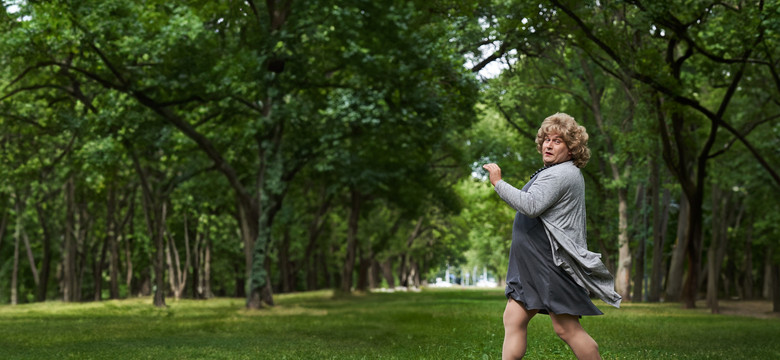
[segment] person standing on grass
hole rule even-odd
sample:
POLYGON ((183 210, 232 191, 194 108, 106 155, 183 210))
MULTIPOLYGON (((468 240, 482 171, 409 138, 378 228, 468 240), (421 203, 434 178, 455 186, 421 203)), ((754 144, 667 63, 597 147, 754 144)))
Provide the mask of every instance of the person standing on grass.
POLYGON ((517 211, 514 221, 505 293, 508 300, 503 317, 505 336, 502 351, 502 359, 521 359, 526 353, 528 323, 538 313, 550 315, 556 335, 568 344, 578 359, 600 359, 598 345, 582 327, 579 320, 580 316, 604 314, 591 302, 589 294, 594 294, 610 305, 619 307, 622 297, 614 291, 614 279, 600 259, 601 255, 587 250, 586 235, 585 186, 580 169, 586 165, 590 157, 590 151, 587 146, 588 136, 585 128, 577 124, 573 117, 563 113, 556 113, 543 121, 536 138, 537 150, 542 156, 544 166, 533 174, 522 189, 518 189, 502 180, 500 167, 492 163, 482 166, 488 171, 490 181, 500 198, 517 211))

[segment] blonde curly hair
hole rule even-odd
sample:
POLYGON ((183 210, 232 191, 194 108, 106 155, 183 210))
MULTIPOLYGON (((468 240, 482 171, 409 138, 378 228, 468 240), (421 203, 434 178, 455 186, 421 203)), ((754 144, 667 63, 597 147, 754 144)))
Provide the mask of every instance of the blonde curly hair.
POLYGON ((564 113, 556 113, 546 118, 539 129, 536 137, 537 151, 541 154, 545 137, 549 134, 557 134, 562 137, 570 152, 574 165, 582 169, 589 161, 591 154, 587 144, 589 137, 585 128, 579 125, 572 116, 564 113))

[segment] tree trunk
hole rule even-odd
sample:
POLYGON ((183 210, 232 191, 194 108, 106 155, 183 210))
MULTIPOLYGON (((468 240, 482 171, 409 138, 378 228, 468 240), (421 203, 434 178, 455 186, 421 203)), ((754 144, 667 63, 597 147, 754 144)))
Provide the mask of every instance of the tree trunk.
POLYGON ((668 221, 670 197, 670 192, 667 188, 663 190, 663 202, 659 205, 661 189, 660 166, 655 155, 651 159, 651 193, 653 212, 653 262, 651 270, 650 287, 647 301, 656 302, 660 301, 660 295, 662 287, 664 263, 664 253, 668 221))
POLYGON ((411 283, 411 287, 415 288, 419 288, 421 283, 420 267, 418 263, 419 262, 413 261, 415 260, 410 260, 410 270, 409 277, 408 277, 411 283))
POLYGON ((353 188, 351 191, 351 204, 348 224, 346 256, 342 272, 340 291, 347 293, 351 291, 357 246, 357 242, 358 226, 360 209, 362 201, 361 196, 358 190, 353 188))
POLYGON ((108 244, 107 245, 108 239, 107 237, 100 243, 100 255, 95 257, 93 261, 93 274, 94 288, 95 288, 93 297, 94 301, 100 301, 102 298, 102 274, 104 267, 107 252, 108 244))
POLYGON ((110 255, 109 258, 109 276, 110 280, 109 293, 109 299, 119 299, 119 267, 118 230, 116 215, 116 191, 114 186, 109 186, 108 192, 106 222, 108 247, 110 255))
MULTIPOLYGON (((40 203, 36 203, 35 207, 39 222, 43 235, 43 254, 41 262, 40 281, 37 288, 36 299, 37 301, 42 302, 46 300, 51 269, 51 231, 46 220, 46 216, 40 203)), ((0 237, 2 237, 3 231, 3 227, 0 227, 0 237)))
POLYGON ((408 275, 406 267, 407 267, 407 254, 405 253, 400 255, 399 256, 399 265, 398 270, 399 286, 403 287, 407 287, 408 283, 408 279, 407 277, 408 275))
POLYGON ((647 227, 645 211, 646 201, 646 190, 644 184, 638 184, 637 189, 636 203, 635 210, 636 210, 633 222, 638 243, 636 249, 634 269, 634 288, 632 300, 636 302, 643 301, 643 297, 645 271, 645 267, 647 227), (642 217, 641 225, 638 219, 642 217))
MULTIPOLYGON (((248 204, 243 203, 238 194, 236 200, 237 200, 238 218, 241 232, 240 232, 244 245, 244 257, 245 265, 244 269, 245 273, 244 278, 244 291, 241 292, 245 294, 248 292, 251 293, 251 284, 253 251, 258 234, 258 225, 254 221, 255 214, 251 214, 251 209, 247 209, 248 204)), ((260 308, 259 298, 257 299, 251 299, 252 305, 251 307, 248 302, 247 307, 252 308, 260 308)))
POLYGON ((211 286, 211 266, 212 248, 212 244, 207 227, 204 235, 205 239, 205 245, 203 265, 203 293, 205 298, 209 298, 213 297, 211 286))
POLYGON ((691 309, 695 307, 695 302, 697 299, 699 291, 699 275, 701 263, 701 251, 703 208, 702 206, 703 194, 696 194, 691 201, 691 205, 689 221, 689 232, 686 252, 689 265, 688 274, 683 285, 683 291, 682 295, 685 308, 691 309))
POLYGON ((134 230, 135 191, 133 191, 128 201, 129 205, 127 217, 128 221, 128 233, 123 235, 125 247, 125 268, 126 272, 125 277, 125 283, 128 293, 131 294, 133 289, 132 282, 134 269, 132 259, 132 245, 135 239, 134 230))
POLYGON ((773 312, 780 312, 780 265, 776 264, 772 264, 770 268, 771 270, 771 287, 772 291, 771 292, 772 296, 773 308, 773 312))
POLYGON ((772 298, 772 268, 773 254, 773 250, 770 246, 765 246, 764 269, 764 280, 762 288, 762 297, 771 300, 772 298))
MULTIPOLYGON (((196 217, 195 236, 195 240, 193 244, 192 257, 191 278, 192 276, 192 299, 199 299, 203 298, 202 285, 200 281, 201 262, 201 245, 203 240, 202 233, 197 229, 199 228, 197 219, 196 217)), ((190 269, 185 269, 185 271, 190 271, 190 269)))
POLYGON ((22 217, 21 200, 17 197, 15 205, 16 215, 16 224, 14 234, 14 242, 13 261, 11 282, 10 305, 18 305, 18 279, 20 242, 22 235, 22 231, 23 222, 22 217))
POLYGON ((689 210, 688 202, 685 196, 681 196, 678 217, 678 224, 676 236, 676 243, 674 247, 666 284, 665 300, 669 302, 675 302, 681 299, 684 270, 685 252, 687 245, 688 237, 687 233, 688 229, 687 224, 688 224, 689 210))
POLYGON ((369 288, 369 273, 371 266, 372 258, 371 254, 365 254, 366 250, 360 249, 359 263, 358 268, 358 277, 357 281, 356 290, 363 292, 367 291, 369 288))
POLYGON ((393 289, 395 288, 395 281, 394 276, 392 272, 392 258, 388 258, 388 259, 381 263, 382 274, 387 284, 388 288, 393 289))
POLYGON ((327 214, 331 205, 332 197, 327 195, 327 190, 324 186, 320 191, 319 200, 319 205, 308 227, 308 242, 302 262, 305 264, 306 278, 306 290, 315 290, 317 287, 317 260, 318 254, 314 253, 317 246, 317 242, 326 222, 327 214))
POLYGON ((373 290, 379 288, 381 285, 381 265, 376 259, 372 259, 371 264, 369 275, 369 288, 373 290))
POLYGON ((720 272, 721 264, 718 260, 717 255, 717 250, 723 240, 721 230, 724 225, 725 219, 725 199, 723 199, 721 189, 716 185, 712 185, 712 240, 709 248, 707 252, 707 304, 713 314, 719 313, 718 292, 718 283, 720 272))
MULTIPOLYGON (((87 202, 82 197, 81 201, 77 201, 77 213, 78 217, 76 222, 77 228, 76 232, 77 236, 77 246, 81 249, 78 253, 77 268, 77 280, 76 295, 79 300, 84 299, 82 286, 84 278, 88 268, 90 249, 90 233, 92 225, 92 221, 87 202)), ((90 259, 94 259, 97 257, 93 255, 90 259)))
POLYGON ((631 259, 631 254, 629 246, 628 225, 627 196, 627 191, 624 187, 617 190, 618 198, 618 211, 619 215, 618 238, 619 254, 617 274, 615 280, 616 292, 621 295, 624 299, 630 299, 630 281, 631 259))
POLYGON ((753 276, 753 258, 752 247, 753 225, 753 221, 752 216, 748 218, 744 247, 744 258, 743 271, 744 275, 742 287, 743 287, 743 300, 753 300, 753 294, 754 281, 753 276))
POLYGON ((65 193, 66 211, 63 253, 63 300, 66 302, 75 302, 81 300, 78 296, 77 259, 78 252, 76 236, 76 220, 75 187, 73 175, 65 182, 65 193))
POLYGON ((166 246, 166 254, 169 271, 169 283, 174 294, 174 298, 178 300, 182 298, 186 288, 188 271, 190 266, 190 257, 191 255, 189 241, 189 230, 186 212, 184 215, 184 229, 183 233, 185 242, 185 262, 183 268, 182 266, 179 252, 174 239, 166 229, 165 232, 168 246, 166 246))
POLYGON ((290 266, 289 252, 290 242, 290 232, 289 227, 287 227, 283 232, 281 243, 278 249, 278 257, 281 285, 281 292, 288 293, 292 291, 292 282, 291 280, 292 276, 290 266))
POLYGON ((22 238, 24 242, 25 247, 28 260, 33 278, 35 284, 37 288, 40 283, 40 280, 35 260, 30 244, 29 237, 23 227, 22 230, 22 238))
POLYGON ((164 256, 165 245, 164 242, 165 226, 167 207, 167 203, 163 200, 161 204, 158 205, 160 209, 158 213, 156 209, 152 209, 153 214, 158 214, 158 221, 154 224, 156 227, 152 233, 154 239, 155 249, 155 259, 154 263, 155 277, 155 287, 153 304, 157 307, 166 307, 165 299, 164 256))

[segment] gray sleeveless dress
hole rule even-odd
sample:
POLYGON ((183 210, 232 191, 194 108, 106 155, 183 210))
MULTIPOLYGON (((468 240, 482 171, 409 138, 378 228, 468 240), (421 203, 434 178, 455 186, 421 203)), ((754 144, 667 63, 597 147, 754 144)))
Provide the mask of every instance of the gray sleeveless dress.
MULTIPOLYGON (((586 290, 580 286, 561 268, 554 264, 551 254, 551 245, 543 224, 539 218, 531 218, 517 211, 514 222, 505 292, 507 298, 521 302, 529 310, 539 310, 539 313, 547 314, 551 312, 555 314, 588 315, 600 315, 604 314, 592 303, 586 290)), ((522 191, 526 191, 536 179, 536 175, 523 187, 522 191)))

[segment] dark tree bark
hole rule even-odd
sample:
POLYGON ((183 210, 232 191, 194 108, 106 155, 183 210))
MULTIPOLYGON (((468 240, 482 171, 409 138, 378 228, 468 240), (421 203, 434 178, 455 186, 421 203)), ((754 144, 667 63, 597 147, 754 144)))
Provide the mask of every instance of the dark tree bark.
POLYGON ((153 191, 145 169, 141 165, 137 156, 131 145, 126 144, 131 155, 136 172, 141 180, 142 198, 143 208, 148 230, 155 247, 155 252, 153 264, 155 279, 155 287, 153 303, 155 307, 166 307, 165 298, 164 263, 165 265, 165 243, 164 236, 165 232, 166 204, 167 200, 153 191))
POLYGON ((382 274, 387 284, 388 288, 392 289, 395 288, 395 278, 392 271, 393 266, 392 263, 392 258, 388 258, 388 259, 381 263, 382 274))
MULTIPOLYGON (((41 203, 36 203, 35 207, 39 223, 41 227, 43 235, 43 255, 41 261, 40 281, 37 288, 36 297, 37 301, 42 302, 46 300, 48 289, 48 283, 50 278, 51 268, 51 230, 48 223, 41 203)), ((2 237, 3 231, 2 232, 3 227, 0 227, 0 237, 2 237)))
POLYGON ((651 199, 653 215, 653 256, 648 297, 648 302, 656 302, 660 301, 660 295, 662 287, 664 263, 664 253, 668 220, 670 197, 670 191, 664 188, 663 195, 663 199, 661 199, 661 191, 662 183, 660 173, 660 166, 657 155, 651 157, 651 199))
POLYGON ((742 287, 743 289, 743 300, 753 300, 753 293, 754 281, 752 273, 753 273, 753 254, 752 250, 753 230, 753 221, 752 217, 748 217, 744 246, 744 260, 742 272, 744 274, 742 287))
POLYGON ((771 270, 771 290, 773 305, 773 312, 780 312, 780 265, 776 264, 772 264, 770 268, 771 270))
POLYGON ((18 305, 18 282, 20 241, 22 236, 22 225, 23 227, 21 200, 17 197, 15 202, 16 218, 16 223, 14 233, 14 240, 13 261, 11 282, 10 305, 18 305))
POLYGON ((119 257, 118 238, 119 231, 116 216, 117 207, 116 190, 114 186, 109 186, 108 192, 106 220, 107 232, 107 237, 109 253, 109 299, 119 299, 119 265, 120 261, 119 257))
POLYGON ((665 297, 665 301, 670 302, 675 302, 681 300, 683 278, 684 274, 685 254, 688 238, 687 234, 688 228, 689 206, 686 198, 683 195, 680 200, 680 204, 678 216, 678 223, 676 235, 676 241, 670 263, 666 284, 665 297))
POLYGON ((77 242, 75 234, 76 224, 75 183, 73 176, 70 176, 66 182, 64 191, 66 207, 65 225, 63 253, 63 269, 62 273, 63 281, 63 300, 66 302, 75 302, 80 301, 79 292, 79 286, 77 270, 77 259, 78 253, 77 242))
POLYGON ((356 254, 357 246, 357 241, 358 225, 362 201, 360 192, 356 189, 352 188, 351 191, 351 201, 350 212, 348 221, 347 244, 347 251, 342 273, 341 280, 340 291, 347 293, 351 292, 356 254))
POLYGON ((283 233, 282 240, 278 250, 278 255, 281 285, 281 292, 286 293, 292 292, 293 286, 293 273, 291 269, 289 249, 291 240, 289 227, 287 227, 283 233))
POLYGON ((645 270, 646 236, 647 232, 644 211, 646 200, 646 193, 644 185, 640 184, 637 188, 636 205, 635 207, 636 211, 633 221, 635 229, 640 229, 642 234, 637 236, 637 247, 635 251, 634 282, 633 281, 634 290, 631 300, 636 302, 643 301, 643 297, 645 270), (642 218, 641 225, 639 218, 642 218))
POLYGON ((361 248, 359 252, 360 254, 359 259, 360 259, 358 267, 358 277, 356 286, 356 290, 363 292, 367 291, 369 288, 369 280, 370 274, 371 264, 373 260, 370 253, 366 254, 367 251, 361 248))

